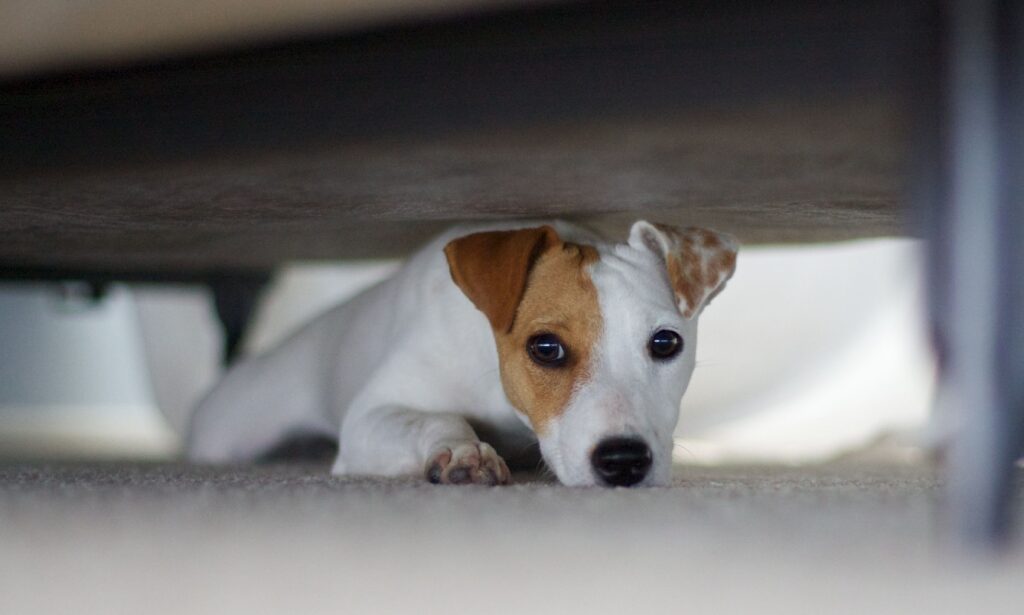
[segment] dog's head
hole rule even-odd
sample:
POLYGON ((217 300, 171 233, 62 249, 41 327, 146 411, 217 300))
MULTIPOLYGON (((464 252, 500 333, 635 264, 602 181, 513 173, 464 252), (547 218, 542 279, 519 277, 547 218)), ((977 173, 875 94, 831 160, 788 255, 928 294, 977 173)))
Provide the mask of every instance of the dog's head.
POLYGON ((700 312, 733 274, 738 245, 730 236, 703 229, 679 229, 640 221, 634 224, 626 244, 587 246, 563 241, 552 226, 478 233, 453 240, 445 249, 453 280, 491 323, 499 357, 501 379, 507 398, 538 436, 545 461, 565 485, 654 485, 668 483, 678 407, 695 365, 697 321, 700 312))

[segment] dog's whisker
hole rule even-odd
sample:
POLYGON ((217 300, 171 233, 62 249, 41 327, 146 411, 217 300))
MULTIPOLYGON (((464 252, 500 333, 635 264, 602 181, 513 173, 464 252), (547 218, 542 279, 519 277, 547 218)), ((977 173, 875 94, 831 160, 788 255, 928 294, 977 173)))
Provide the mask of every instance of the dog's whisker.
POLYGON ((680 449, 690 456, 692 459, 696 460, 697 456, 690 450, 684 445, 681 442, 675 441, 673 443, 673 449, 678 448, 680 449))
POLYGON ((539 452, 540 445, 539 441, 535 441, 527 444, 517 451, 516 455, 520 457, 524 456, 533 449, 535 449, 539 452))
POLYGON ((540 455, 541 445, 541 441, 536 442, 532 442, 523 447, 518 453, 523 456, 532 449, 537 449, 538 453, 537 463, 534 467, 534 473, 545 479, 555 478, 550 469, 544 462, 544 456, 540 455))
MULTIPOLYGON (((539 458, 534 468, 534 472, 542 479, 547 480, 553 480, 557 478, 553 471, 551 469, 546 463, 542 456, 539 458)), ((536 446, 539 450, 539 441, 530 447, 536 446)))
POLYGON ((556 479, 556 476, 552 470, 542 461, 538 463, 538 467, 536 470, 540 477, 545 480, 552 480, 556 479))

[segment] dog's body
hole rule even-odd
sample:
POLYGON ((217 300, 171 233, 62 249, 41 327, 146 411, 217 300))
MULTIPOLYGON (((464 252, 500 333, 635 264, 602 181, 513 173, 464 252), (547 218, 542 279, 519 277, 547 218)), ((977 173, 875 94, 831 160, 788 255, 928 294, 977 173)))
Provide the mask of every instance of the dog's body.
POLYGON ((510 477, 503 459, 516 456, 538 441, 545 460, 564 484, 664 484, 669 478, 672 438, 680 400, 694 367, 697 315, 733 272, 736 248, 730 237, 696 229, 682 231, 638 222, 627 244, 610 244, 580 227, 562 223, 542 227, 513 225, 453 229, 424 247, 394 276, 323 315, 272 352, 238 363, 197 408, 188 445, 192 459, 210 462, 253 460, 291 435, 338 436, 339 447, 334 473, 386 475, 426 474, 433 482, 505 483, 510 477))

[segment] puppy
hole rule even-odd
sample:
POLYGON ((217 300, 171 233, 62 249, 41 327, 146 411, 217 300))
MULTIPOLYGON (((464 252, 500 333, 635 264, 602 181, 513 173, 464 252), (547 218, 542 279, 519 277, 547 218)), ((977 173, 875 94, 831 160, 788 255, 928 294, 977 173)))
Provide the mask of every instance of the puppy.
POLYGON ((291 437, 317 435, 339 438, 334 474, 392 476, 418 474, 435 483, 506 484, 511 479, 505 459, 537 445, 545 463, 565 485, 664 485, 670 480, 674 427, 695 363, 698 315, 734 273, 738 246, 731 236, 703 229, 681 229, 638 221, 632 226, 627 243, 610 243, 577 226, 564 223, 457 228, 433 240, 390 278, 321 316, 274 350, 236 364, 200 404, 193 419, 188 444, 190 459, 203 462, 250 461, 291 437))

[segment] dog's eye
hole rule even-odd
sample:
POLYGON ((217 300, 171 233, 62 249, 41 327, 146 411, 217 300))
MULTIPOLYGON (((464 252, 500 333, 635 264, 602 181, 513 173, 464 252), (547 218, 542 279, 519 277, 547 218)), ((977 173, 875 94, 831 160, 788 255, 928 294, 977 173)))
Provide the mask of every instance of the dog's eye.
POLYGON ((533 360, 540 365, 547 367, 553 367, 558 366, 564 363, 567 355, 565 347, 561 341, 556 335, 548 333, 544 333, 530 337, 527 343, 527 349, 528 353, 533 360))
POLYGON ((663 360, 669 359, 675 356, 682 351, 684 344, 682 338, 674 331, 662 329, 653 334, 649 342, 649 352, 654 359, 663 360))

